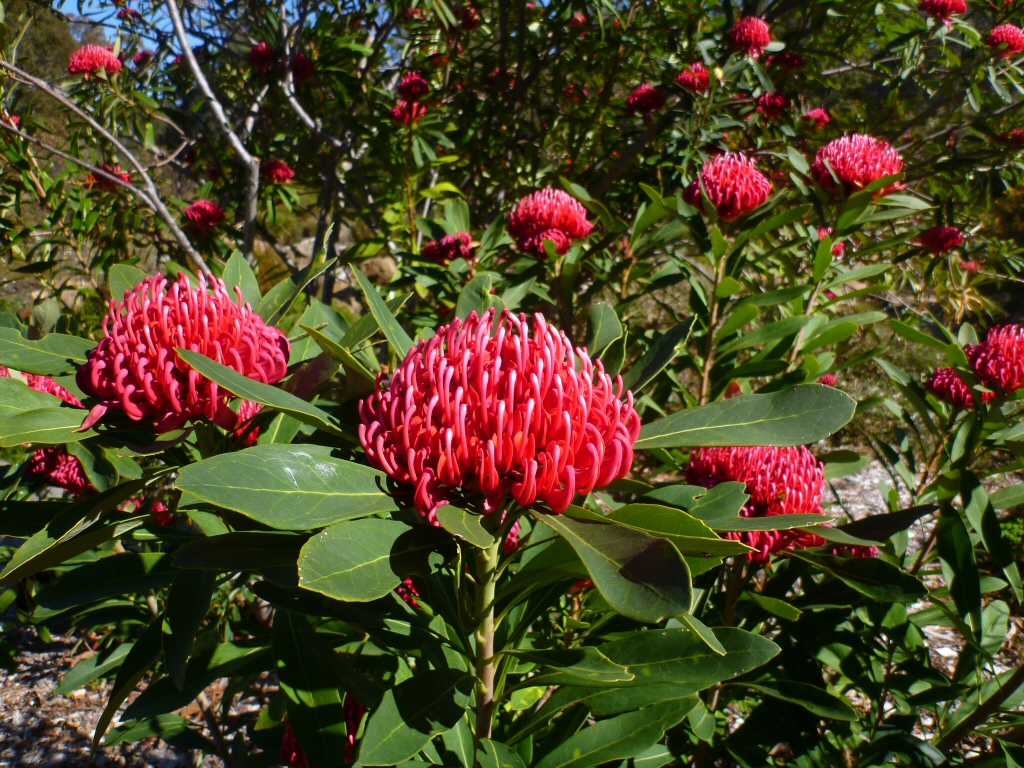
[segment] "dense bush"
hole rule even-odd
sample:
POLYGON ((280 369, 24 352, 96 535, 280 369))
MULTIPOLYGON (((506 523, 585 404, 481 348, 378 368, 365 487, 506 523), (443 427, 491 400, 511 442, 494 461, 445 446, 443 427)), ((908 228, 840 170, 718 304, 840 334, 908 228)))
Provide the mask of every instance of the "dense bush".
POLYGON ((1024 497, 1010 478, 1023 458, 1024 328, 1005 322, 1023 266, 1019 220, 1023 34, 1014 3, 923 0, 918 7, 891 2, 599 3, 193 4, 148 6, 80 4, 77 22, 86 32, 59 82, 37 49, 61 20, 35 5, 10 6, 0 28, 0 241, 23 309, 0 317, 0 444, 7 452, 0 529, 12 546, 0 579, 0 604, 42 634, 72 628, 96 652, 65 675, 58 692, 114 680, 93 747, 156 736, 238 766, 435 765, 451 766, 742 765, 1020 764, 1024 664, 1007 636, 1023 599, 1011 511, 1024 497), (873 457, 888 471, 884 510, 855 521, 825 492, 831 481, 863 470, 873 457), (952 667, 934 663, 925 633, 941 626, 961 640, 952 667), (268 685, 275 692, 254 721, 232 715, 233 703, 268 685), (176 713, 197 701, 203 725, 176 713))

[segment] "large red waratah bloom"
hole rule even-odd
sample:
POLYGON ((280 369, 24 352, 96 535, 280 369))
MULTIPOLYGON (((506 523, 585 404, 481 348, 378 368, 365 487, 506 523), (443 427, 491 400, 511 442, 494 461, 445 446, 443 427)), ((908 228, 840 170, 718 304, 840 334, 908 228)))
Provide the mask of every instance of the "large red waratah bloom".
MULTIPOLYGON (((887 142, 865 134, 851 134, 834 140, 818 151, 810 169, 812 175, 823 189, 835 190, 837 186, 829 166, 847 193, 853 193, 882 178, 902 172, 905 163, 898 152, 887 142)), ((874 192, 873 197, 880 197, 905 187, 904 183, 897 182, 874 192)))
POLYGON ((918 9, 922 12, 932 16, 938 20, 945 22, 947 25, 951 25, 951 16, 959 14, 963 14, 967 12, 967 5, 966 0, 921 0, 918 4, 918 9))
MULTIPOLYGON (((120 187, 117 183, 101 175, 93 174, 89 174, 85 180, 85 185, 89 187, 94 187, 100 191, 109 192, 115 191, 120 187)), ((130 184, 131 180, 131 173, 123 170, 120 165, 103 164, 98 167, 106 173, 119 179, 126 184, 130 184)))
POLYGON ((114 74, 121 69, 122 63, 118 57, 114 55, 112 47, 92 44, 88 44, 80 48, 72 54, 68 68, 69 75, 82 75, 87 79, 102 70, 108 74, 114 74))
POLYGON ((496 325, 493 309, 479 317, 472 312, 464 323, 457 319, 412 350, 389 380, 380 375, 376 393, 360 403, 360 439, 370 462, 400 482, 415 485, 414 504, 430 519, 452 488, 483 496, 486 513, 504 509, 509 492, 522 507, 543 501, 557 513, 563 513, 577 493, 586 494, 624 476, 630 469, 640 423, 629 391, 623 391, 621 378, 609 378, 599 361, 595 367, 584 349, 573 350, 567 335, 548 326, 540 313, 534 316, 532 338, 526 316, 503 312, 496 325))
POLYGON ((407 125, 416 123, 429 111, 426 107, 420 103, 415 101, 411 102, 403 100, 399 100, 390 112, 392 119, 396 122, 407 125))
POLYGON ((76 381, 84 393, 101 399, 85 422, 93 423, 110 410, 121 408, 134 422, 151 418, 158 433, 180 428, 191 418, 206 418, 227 429, 235 429, 239 418, 228 405, 232 395, 187 366, 174 351, 179 347, 207 356, 247 377, 271 385, 285 377, 291 346, 283 332, 264 323, 242 299, 236 287, 237 302, 228 293, 222 280, 210 278, 212 291, 207 290, 207 278, 201 275, 196 289, 183 274, 168 290, 166 279, 161 275, 147 279, 125 294, 124 301, 111 300, 109 313, 103 322, 104 337, 88 356, 87 362, 78 370, 76 381))
MULTIPOLYGON (((952 367, 944 367, 935 370, 927 380, 925 385, 928 390, 937 397, 951 404, 960 409, 973 409, 975 402, 972 391, 952 367)), ((983 402, 988 402, 994 398, 995 394, 991 392, 983 392, 983 402)))
POLYGON ((285 733, 282 739, 281 750, 281 761, 290 768, 308 768, 308 761, 302 748, 291 729, 290 722, 286 718, 286 728, 285 733))
POLYGON ((958 227, 936 226, 923 231, 915 241, 924 246, 931 253, 937 255, 945 254, 964 243, 964 237, 962 232, 958 227))
MULTIPOLYGON (((361 722, 367 711, 366 707, 351 695, 346 695, 343 707, 343 713, 345 718, 347 735, 346 739, 345 762, 350 764, 355 760, 356 754, 355 741, 361 722)), ((304 766, 293 768, 306 768, 304 766)))
POLYGON ((580 202, 562 190, 547 188, 528 195, 518 202, 509 215, 509 233, 515 239, 520 250, 541 257, 546 257, 543 242, 549 239, 553 242, 559 255, 564 255, 571 248, 573 241, 588 236, 594 227, 587 218, 587 210, 580 202))
POLYGON ((996 27, 991 31, 987 40, 987 44, 1000 58, 1007 59, 1024 52, 1024 31, 1011 24, 1004 24, 996 27))
POLYGON ((987 387, 1011 393, 1024 388, 1024 328, 1017 325, 1004 325, 991 328, 984 343, 964 349, 973 370, 987 387))
POLYGON ((453 235, 446 235, 438 241, 433 240, 425 243, 420 254, 425 258, 440 263, 447 264, 459 258, 463 258, 468 262, 473 260, 474 252, 472 245, 472 236, 466 232, 460 232, 453 235))
POLYGON ((88 479, 78 458, 69 454, 64 446, 43 448, 36 451, 25 464, 25 473, 28 477, 44 479, 47 484, 62 488, 77 496, 86 496, 95 492, 95 488, 88 479))
POLYGON ((184 214, 190 225, 202 235, 208 234, 210 230, 220 225, 225 220, 225 212, 218 204, 206 199, 201 199, 194 202, 186 208, 184 214))
POLYGON ((757 112, 762 114, 767 120, 776 120, 781 118, 789 107, 791 103, 789 97, 784 94, 779 92, 763 94, 758 100, 757 112))
POLYGON ((277 52, 268 42, 261 42, 251 48, 247 56, 247 60, 250 66, 257 72, 263 74, 271 70, 274 66, 277 60, 277 52))
POLYGON ((771 42, 769 27, 763 20, 757 17, 742 17, 731 30, 731 39, 734 46, 745 53, 756 59, 771 42))
POLYGON ((675 77, 676 82, 686 90, 695 93, 704 94, 708 92, 710 84, 710 74, 703 63, 698 62, 691 65, 687 65, 681 73, 675 77))
POLYGON ((683 196, 685 201, 701 209, 701 182, 720 219, 724 221, 731 221, 752 212, 766 201, 772 190, 772 185, 768 178, 757 170, 752 159, 737 153, 725 153, 711 158, 704 163, 699 175, 684 191, 683 196))
POLYGON ((819 107, 810 110, 803 115, 804 119, 812 123, 816 129, 821 129, 828 125, 831 121, 831 117, 826 109, 819 107))
POLYGON ((261 176, 276 184, 285 184, 290 182, 295 176, 295 172, 286 162, 278 160, 272 159, 261 163, 260 170, 261 176))
POLYGON ((404 75, 397 89, 397 92, 400 98, 407 101, 417 101, 429 93, 430 87, 427 81, 419 71, 410 71, 404 75))
POLYGON ((654 112, 661 109, 665 103, 665 98, 658 89, 647 83, 643 83, 634 89, 627 99, 627 107, 632 114, 649 115, 654 112))

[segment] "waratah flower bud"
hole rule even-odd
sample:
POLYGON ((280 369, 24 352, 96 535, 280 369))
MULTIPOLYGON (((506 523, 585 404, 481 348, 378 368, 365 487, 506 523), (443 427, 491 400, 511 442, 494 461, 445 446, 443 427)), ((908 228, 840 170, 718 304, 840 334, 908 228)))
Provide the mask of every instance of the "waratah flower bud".
MULTIPOLYGON (((85 186, 92 187, 104 192, 113 192, 119 189, 119 184, 104 176, 90 173, 85 180, 85 186)), ((124 171, 119 164, 103 164, 98 167, 108 174, 116 177, 126 184, 130 184, 131 180, 131 175, 128 171, 124 171)))
POLYGON ((762 114, 768 120, 777 120, 781 118, 789 107, 791 103, 789 97, 779 91, 774 93, 764 93, 758 100, 758 105, 756 111, 762 114))
POLYGON ((25 473, 27 477, 43 479, 49 485, 62 488, 76 496, 87 496, 95 492, 95 488, 86 475, 79 459, 69 454, 64 446, 37 449, 25 464, 25 473))
MULTIPOLYGON (((975 404, 974 395, 969 387, 951 367, 943 367, 935 370, 925 383, 926 389, 937 397, 951 404, 959 409, 973 409, 975 404)), ((994 398, 995 394, 991 392, 983 392, 983 402, 988 402, 994 398)))
POLYGON ((544 240, 550 240, 555 244, 557 254, 564 255, 571 248, 573 241, 588 236, 594 227, 587 218, 586 208, 577 200, 562 190, 548 188, 531 194, 520 200, 509 215, 509 233, 515 239, 520 250, 543 258, 547 255, 543 245, 544 240))
POLYGON ((777 66, 787 73, 792 73, 798 71, 806 66, 806 60, 800 55, 794 52, 788 51, 770 55, 766 62, 767 66, 772 67, 777 66))
POLYGON ((695 93, 704 94, 708 92, 710 84, 710 74, 702 62, 698 62, 686 66, 682 72, 675 78, 676 82, 686 90, 695 93))
MULTIPOLYGON (((817 152, 816 158, 810 168, 811 174, 823 189, 832 190, 838 188, 832 172, 849 195, 882 178, 903 172, 904 162, 898 152, 887 142, 864 134, 845 135, 831 142, 817 152)), ((880 197, 905 187, 903 182, 894 182, 883 189, 874 191, 873 197, 880 197)))
POLYGON ((459 258, 464 258, 468 263, 474 259, 474 249, 472 245, 472 236, 466 232, 460 232, 453 235, 446 235, 438 241, 431 240, 424 244, 420 254, 425 258, 443 264, 447 264, 459 258))
POLYGON ((627 99, 627 107, 632 114, 647 115, 659 110, 665 105, 665 99, 658 89, 647 83, 643 83, 634 89, 627 99))
MULTIPOLYGON (((845 243, 841 241, 834 243, 831 249, 831 252, 834 257, 842 257, 845 253, 845 243)), ((822 227, 818 229, 818 236, 819 240, 832 235, 833 231, 833 227, 822 227)))
POLYGON ((921 0, 918 4, 918 9, 922 12, 928 14, 936 19, 944 22, 948 25, 951 25, 951 17, 955 15, 967 13, 967 5, 966 0, 921 0))
POLYGON ((831 117, 826 109, 819 107, 810 110, 803 115, 804 119, 812 123, 816 129, 821 129, 828 125, 831 121, 831 117))
POLYGON ((720 219, 728 222, 750 213, 755 210, 766 201, 772 190, 772 185, 768 178, 757 170, 752 159, 737 153, 725 153, 711 158, 705 162, 699 176, 684 190, 683 199, 701 210, 701 182, 720 219))
POLYGON ((285 162, 280 160, 273 159, 262 162, 260 166, 260 175, 267 179, 274 184, 288 184, 295 176, 295 171, 285 162))
POLYGON ((764 50, 771 42, 769 27, 763 20, 757 17, 742 17, 731 30, 731 39, 734 46, 739 50, 749 55, 753 58, 758 58, 764 50))
POLYGON ((390 112, 392 119, 396 122, 407 125, 417 123, 428 111, 427 107, 418 102, 411 102, 403 100, 399 100, 390 112))
POLYGON ((836 374, 832 373, 826 373, 818 378, 818 383, 828 386, 832 387, 836 387, 837 383, 837 378, 836 374))
POLYGON ((206 199, 200 199, 189 205, 184 214, 190 224, 200 235, 205 236, 214 228, 220 225, 225 220, 225 212, 218 204, 206 199))
POLYGON ((247 56, 247 60, 254 71, 263 74, 271 70, 274 66, 277 60, 278 53, 268 42, 260 42, 251 48, 247 56))
POLYGON ((112 47, 92 44, 88 44, 80 48, 72 54, 68 68, 69 75, 83 75, 87 80, 101 70, 110 75, 114 74, 121 69, 122 63, 118 57, 114 55, 112 47))

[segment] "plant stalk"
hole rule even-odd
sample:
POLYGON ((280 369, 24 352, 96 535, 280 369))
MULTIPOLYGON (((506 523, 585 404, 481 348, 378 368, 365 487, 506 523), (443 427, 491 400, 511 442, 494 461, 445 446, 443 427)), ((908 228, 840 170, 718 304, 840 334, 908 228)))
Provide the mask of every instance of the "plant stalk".
POLYGON ((498 562, 501 549, 501 538, 488 548, 477 550, 475 555, 476 565, 475 608, 477 618, 475 671, 478 679, 476 702, 476 743, 479 747, 480 739, 491 737, 495 695, 494 631, 495 627, 494 602, 498 562))

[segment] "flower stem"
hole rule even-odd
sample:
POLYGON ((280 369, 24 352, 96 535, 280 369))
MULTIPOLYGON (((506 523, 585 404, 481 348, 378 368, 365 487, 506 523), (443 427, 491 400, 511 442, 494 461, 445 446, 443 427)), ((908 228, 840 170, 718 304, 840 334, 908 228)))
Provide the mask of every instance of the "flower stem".
POLYGON ((475 556, 476 571, 475 604, 477 627, 475 635, 476 649, 475 669, 478 680, 476 702, 476 741, 478 746, 481 739, 491 737, 494 706, 494 684, 495 676, 494 649, 494 603, 497 568, 502 540, 498 538, 489 548, 477 550, 475 556))

